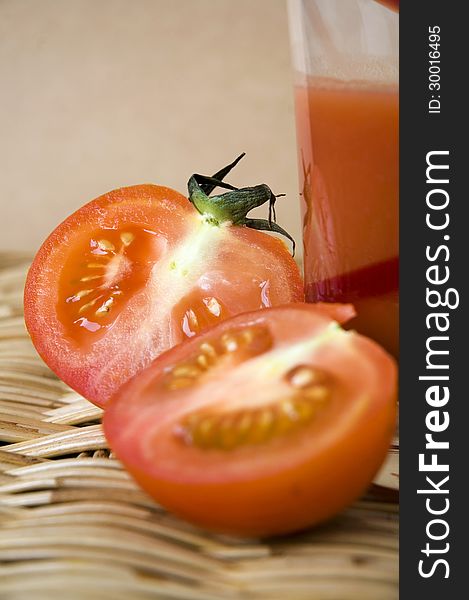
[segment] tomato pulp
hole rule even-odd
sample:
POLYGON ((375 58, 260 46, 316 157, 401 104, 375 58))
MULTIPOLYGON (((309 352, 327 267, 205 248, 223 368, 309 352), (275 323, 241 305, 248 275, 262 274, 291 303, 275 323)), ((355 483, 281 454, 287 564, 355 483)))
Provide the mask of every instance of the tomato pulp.
POLYGON ((263 536, 298 530, 329 518, 359 496, 367 487, 384 459, 393 433, 396 408, 396 366, 394 360, 374 342, 355 333, 343 330, 337 322, 349 319, 354 313, 348 306, 293 304, 236 316, 171 349, 122 387, 108 405, 104 417, 104 430, 112 448, 138 482, 160 503, 178 515, 206 528, 240 535, 263 536))

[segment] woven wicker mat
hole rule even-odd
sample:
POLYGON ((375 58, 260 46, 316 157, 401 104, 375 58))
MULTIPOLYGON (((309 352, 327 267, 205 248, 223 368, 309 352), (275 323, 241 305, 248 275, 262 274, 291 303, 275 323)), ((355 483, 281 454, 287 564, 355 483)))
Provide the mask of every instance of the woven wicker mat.
MULTIPOLYGON (((170 515, 140 491, 108 450, 100 425, 101 411, 73 392, 53 375, 37 356, 24 328, 22 312, 22 292, 28 257, 0 253, 0 456, 0 600, 106 599, 119 600, 154 598, 196 600, 250 599, 255 600, 299 599, 303 600, 384 600, 397 598, 397 564, 398 520, 397 504, 388 498, 368 495, 329 524, 291 537, 273 540, 240 540, 214 535, 192 527, 170 515)), ((393 474, 383 473, 384 482, 393 474)))

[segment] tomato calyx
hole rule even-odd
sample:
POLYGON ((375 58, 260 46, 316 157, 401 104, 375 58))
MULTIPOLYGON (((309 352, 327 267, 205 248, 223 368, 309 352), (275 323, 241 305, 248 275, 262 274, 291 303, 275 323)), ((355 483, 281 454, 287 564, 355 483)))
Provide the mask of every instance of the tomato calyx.
POLYGON ((268 185, 262 184, 253 187, 237 188, 223 181, 224 177, 235 167, 246 153, 242 153, 231 163, 210 177, 198 174, 193 174, 188 181, 188 187, 189 199, 199 213, 211 224, 218 226, 228 222, 235 226, 243 226, 254 229, 274 232, 284 236, 292 242, 292 253, 294 257, 296 244, 292 236, 276 223, 275 203, 277 198, 285 194, 275 195, 268 185), (253 209, 263 205, 269 202, 269 214, 268 219, 252 219, 247 217, 248 213, 253 209), (209 196, 217 186, 231 191, 222 194, 209 196))

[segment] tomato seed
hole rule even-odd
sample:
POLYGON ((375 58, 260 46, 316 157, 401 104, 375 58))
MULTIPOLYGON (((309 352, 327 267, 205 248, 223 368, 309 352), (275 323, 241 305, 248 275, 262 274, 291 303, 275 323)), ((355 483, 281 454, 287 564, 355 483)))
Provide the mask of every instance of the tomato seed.
POLYGON ((224 334, 221 338, 221 342, 225 350, 229 352, 234 352, 239 348, 238 343, 235 338, 235 337, 229 334, 224 334))
POLYGON ((308 400, 319 401, 325 400, 330 394, 330 391, 328 387, 324 385, 315 385, 315 386, 308 388, 302 390, 303 394, 308 400))
POLYGON ((238 425, 238 433, 241 440, 250 430, 252 426, 252 421, 253 423, 252 416, 248 413, 246 413, 241 416, 240 422, 239 420, 238 425))
POLYGON ((298 416, 298 420, 302 422, 309 422, 314 413, 314 407, 312 403, 307 401, 308 400, 297 399, 294 404, 296 412, 298 416))
POLYGON ((110 241, 105 239, 97 240, 97 244, 100 249, 106 251, 113 251, 115 250, 115 246, 110 241))
POLYGON ((290 399, 286 399, 281 402, 280 407, 281 410, 284 415, 290 420, 297 420, 298 418, 298 414, 296 410, 296 408, 292 400, 290 399))
POLYGON ((213 345, 210 344, 206 342, 205 342, 200 345, 200 350, 207 356, 211 358, 217 358, 217 353, 213 345))
POLYGON ((219 434, 218 439, 219 445, 222 449, 227 450, 232 449, 238 445, 239 440, 233 417, 228 416, 222 419, 219 426, 219 434))
POLYGON ((200 370, 196 366, 188 365, 182 365, 175 368, 171 373, 176 377, 188 377, 192 378, 196 377, 200 375, 200 370))
POLYGON ((132 243, 135 238, 135 235, 129 232, 123 232, 120 234, 120 238, 124 246, 128 246, 132 243))
POLYGON ((167 389, 172 391, 181 389, 194 385, 194 381, 193 378, 181 377, 177 377, 179 378, 174 378, 169 381, 166 385, 167 389))
POLYGON ((81 290, 76 293, 72 298, 72 301, 77 301, 94 291, 93 289, 84 289, 86 290, 81 290))
POLYGON ((81 314, 90 308, 98 301, 99 297, 97 297, 85 304, 78 310, 78 313, 81 314))
POLYGON ((308 365, 299 365, 290 370, 286 375, 286 379, 293 387, 300 388, 304 388, 316 385, 324 382, 327 377, 324 371, 308 365))
POLYGON ((199 354, 196 359, 196 362, 199 366, 200 367, 205 370, 208 368, 209 364, 208 360, 205 354, 199 354))
POLYGON ((214 426, 214 422, 213 418, 207 417, 198 422, 191 432, 191 436, 192 441, 195 445, 200 447, 207 448, 211 446, 213 442, 212 437, 214 426))
POLYGON ((210 313, 212 313, 214 316, 219 317, 221 313, 221 306, 215 297, 212 297, 208 298, 203 300, 203 301, 210 313))
POLYGON ((98 317, 99 316, 110 311, 111 306, 113 302, 113 298, 111 297, 105 301, 96 311, 95 313, 98 317))

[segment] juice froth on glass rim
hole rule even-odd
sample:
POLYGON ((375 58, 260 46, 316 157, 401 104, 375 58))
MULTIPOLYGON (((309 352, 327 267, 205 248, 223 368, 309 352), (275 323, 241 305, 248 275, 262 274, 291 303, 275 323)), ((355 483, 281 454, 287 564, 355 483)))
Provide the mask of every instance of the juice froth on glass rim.
POLYGON ((306 297, 308 301, 354 302, 358 315, 351 323, 351 327, 377 340, 396 356, 398 351, 398 85, 357 81, 343 82, 330 78, 309 77, 305 85, 296 87, 297 132, 300 156, 300 188, 302 195, 306 297))

